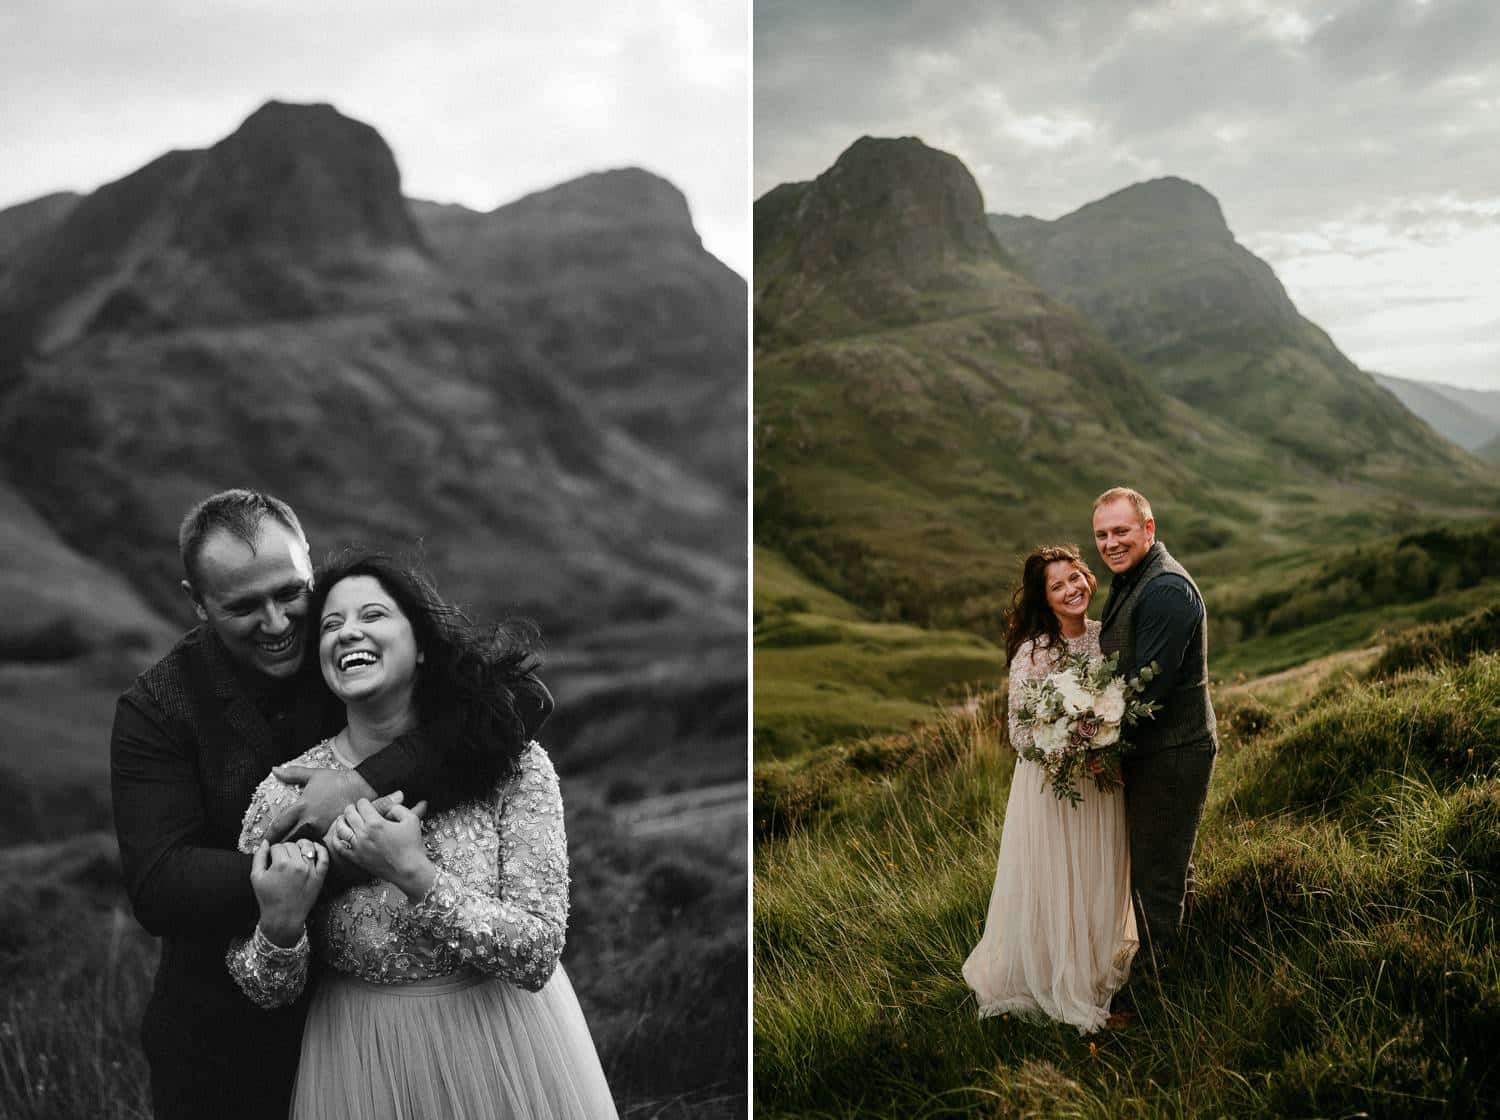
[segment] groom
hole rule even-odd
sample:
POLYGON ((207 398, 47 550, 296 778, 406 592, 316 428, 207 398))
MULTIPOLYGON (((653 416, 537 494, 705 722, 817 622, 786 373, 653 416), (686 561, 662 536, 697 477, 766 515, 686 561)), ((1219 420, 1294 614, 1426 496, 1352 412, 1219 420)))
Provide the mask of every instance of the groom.
POLYGON ((1202 596, 1192 578, 1155 537, 1156 526, 1149 502, 1136 490, 1116 486, 1100 495, 1094 503, 1093 526, 1096 547, 1113 576, 1103 613, 1100 644, 1103 654, 1120 653, 1119 670, 1129 679, 1154 662, 1159 670, 1141 697, 1161 705, 1154 718, 1135 725, 1133 743, 1122 764, 1131 862, 1131 886, 1143 960, 1158 969, 1176 949, 1187 889, 1192 876, 1191 857, 1217 748, 1216 721, 1208 690, 1206 618, 1202 596))
MULTIPOLYGON (((316 622, 306 617, 313 574, 307 542, 297 516, 287 504, 259 491, 229 490, 204 499, 187 514, 178 536, 186 592, 201 623, 120 696, 111 739, 111 769, 115 820, 126 887, 138 921, 161 940, 161 957, 140 1035, 151 1070, 151 1092, 156 1118, 287 1116, 299 1053, 304 1003, 273 1012, 256 1008, 232 982, 224 958, 228 940, 253 930, 258 910, 249 880, 250 857, 236 850, 242 815, 262 777, 343 726, 342 707, 323 684, 317 667, 316 622)), ((273 833, 298 829, 319 838, 345 804, 402 789, 409 799, 452 803, 462 778, 444 770, 438 734, 429 739, 419 727, 350 771, 284 769, 283 779, 307 784, 292 817, 277 820, 273 833)), ((534 690, 516 700, 529 736, 553 706, 544 686, 533 678, 534 690)))

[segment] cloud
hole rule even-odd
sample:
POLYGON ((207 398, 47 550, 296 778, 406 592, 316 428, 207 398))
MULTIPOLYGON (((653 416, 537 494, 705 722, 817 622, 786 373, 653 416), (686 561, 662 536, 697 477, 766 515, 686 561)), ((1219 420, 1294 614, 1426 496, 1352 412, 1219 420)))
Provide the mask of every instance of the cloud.
POLYGON ((1183 0, 925 4, 763 0, 756 7, 755 191, 818 175, 859 135, 915 135, 958 156, 974 172, 989 210, 1053 218, 1142 179, 1173 173, 1201 184, 1218 197, 1233 231, 1280 270, 1299 305, 1342 340, 1364 313, 1352 286, 1361 270, 1381 277, 1384 304, 1434 313, 1407 325, 1434 355, 1454 323, 1435 314, 1449 304, 1443 271, 1463 278, 1475 300, 1500 306, 1500 282, 1472 271, 1473 260, 1454 247, 1482 235, 1499 217, 1486 210, 1500 173, 1500 6, 1484 0, 1356 0, 1333 5, 1312 0, 1183 0), (1351 301, 1319 297, 1312 286, 1326 281, 1351 301))

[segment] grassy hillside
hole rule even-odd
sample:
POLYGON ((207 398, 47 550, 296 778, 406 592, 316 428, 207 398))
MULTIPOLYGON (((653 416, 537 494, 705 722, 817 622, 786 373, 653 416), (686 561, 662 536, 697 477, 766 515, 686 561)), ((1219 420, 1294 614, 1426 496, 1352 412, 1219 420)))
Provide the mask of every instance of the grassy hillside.
POLYGON ((1220 423, 1146 390, 1145 403, 1130 411, 1131 372, 1082 325, 1061 315, 1045 325, 999 310, 763 354, 756 364, 755 485, 756 543, 774 549, 815 582, 866 610, 926 626, 963 627, 996 637, 1019 555, 1042 541, 1087 541, 1092 498, 1125 478, 1149 492, 1174 551, 1193 559, 1224 550, 1240 569, 1310 538, 1355 540, 1364 532, 1395 529, 1411 508, 1356 486, 1307 486, 1220 423), (1352 504, 1361 510, 1352 523, 1341 520, 1352 504))
MULTIPOLYGON (((1327 524, 1296 546, 1266 557, 1232 547, 1189 558, 1209 605, 1211 670, 1223 682, 1282 671, 1343 650, 1377 646, 1409 628, 1449 620, 1500 601, 1500 523, 1440 525, 1424 531, 1361 538, 1358 518, 1327 524)), ((975 688, 992 687, 1004 672, 1002 648, 974 631, 998 634, 998 625, 985 618, 973 630, 917 627, 887 620, 900 617, 900 605, 863 611, 813 581, 779 553, 760 547, 756 553, 756 676, 755 757, 788 759, 804 750, 841 739, 901 730, 930 713, 933 703, 953 704, 975 688)), ((1020 549, 1015 550, 986 592, 997 610, 1004 603, 1020 549)), ((823 572, 818 552, 807 549, 810 569, 823 572)), ((1094 615, 1102 609, 1107 578, 1094 602, 1094 615)), ((1181 554, 1176 533, 1165 539, 1181 554)))
POLYGON ((757 757, 789 757, 823 742, 902 729, 927 717, 935 697, 950 703, 962 702, 970 691, 990 686, 1004 671, 1003 651, 983 638, 965 631, 925 629, 902 623, 868 618, 854 606, 810 580, 778 554, 760 546, 755 551, 755 694, 754 744, 757 757))
POLYGON ((1315 565, 1284 565, 1274 570, 1257 570, 1222 584, 1199 576, 1210 606, 1212 666, 1219 677, 1273 671, 1340 649, 1376 640, 1379 635, 1458 616, 1500 599, 1500 521, 1484 525, 1450 525, 1378 540, 1323 556, 1315 565))
POLYGON ((1488 1050, 1500 1024, 1500 960, 1495 919, 1500 877, 1500 630, 1491 611, 1412 634, 1392 644, 1414 668, 1370 667, 1371 656, 1337 657, 1299 672, 1219 690, 1223 746, 1197 851, 1199 887, 1179 969, 1135 987, 1136 1026, 1084 1039, 1071 1028, 979 1019, 958 968, 981 933, 1011 771, 997 697, 966 714, 949 712, 919 731, 818 753, 794 773, 778 762, 757 767, 755 1094, 758 1115, 792 1117, 1363 1115, 1420 1117, 1496 1115, 1500 1089, 1488 1050))

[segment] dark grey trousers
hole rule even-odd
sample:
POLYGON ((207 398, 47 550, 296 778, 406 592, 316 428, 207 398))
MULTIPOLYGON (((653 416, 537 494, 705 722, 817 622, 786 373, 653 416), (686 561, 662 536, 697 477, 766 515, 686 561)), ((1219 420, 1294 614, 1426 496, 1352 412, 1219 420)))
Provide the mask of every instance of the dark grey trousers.
POLYGON ((1131 866, 1131 885, 1141 946, 1137 962, 1147 967, 1161 962, 1176 949, 1186 893, 1193 875, 1191 859, 1216 753, 1216 745, 1212 739, 1138 756, 1127 753, 1122 762, 1131 866))

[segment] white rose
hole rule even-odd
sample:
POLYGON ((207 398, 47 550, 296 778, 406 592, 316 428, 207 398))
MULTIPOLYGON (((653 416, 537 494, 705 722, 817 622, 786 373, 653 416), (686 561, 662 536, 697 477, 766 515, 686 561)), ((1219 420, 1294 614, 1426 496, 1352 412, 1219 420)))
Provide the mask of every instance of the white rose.
POLYGON ((1120 724, 1116 722, 1106 722, 1092 741, 1091 748, 1101 748, 1114 745, 1120 738, 1120 724))
POLYGON ((1068 723, 1066 719, 1060 719, 1036 729, 1034 736, 1035 745, 1046 754, 1053 754, 1068 744, 1068 723))
POLYGON ((1092 694, 1084 688, 1071 671, 1057 675, 1053 678, 1062 701, 1064 711, 1071 715, 1077 715, 1090 709, 1093 699, 1092 694))
POLYGON ((1123 683, 1116 677, 1099 696, 1095 709, 1096 714, 1107 723, 1117 723, 1122 720, 1125 713, 1126 705, 1123 683))

